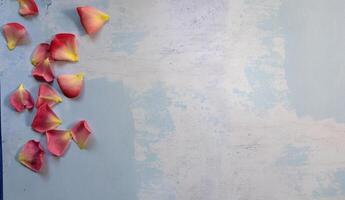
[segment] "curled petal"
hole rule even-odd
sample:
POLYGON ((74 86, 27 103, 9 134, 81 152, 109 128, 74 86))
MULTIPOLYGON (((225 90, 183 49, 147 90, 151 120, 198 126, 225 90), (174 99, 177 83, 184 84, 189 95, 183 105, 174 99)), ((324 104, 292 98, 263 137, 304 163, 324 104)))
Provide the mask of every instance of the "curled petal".
POLYGON ((35 66, 40 63, 49 58, 49 53, 50 45, 46 43, 40 43, 35 49, 32 54, 31 59, 32 64, 35 66))
POLYGON ((83 87, 84 81, 84 73, 79 73, 77 74, 70 74, 60 75, 57 79, 58 84, 61 90, 64 94, 65 96, 70 98, 74 98, 80 95, 81 91, 83 87))
POLYGON ((89 6, 84 6, 82 7, 77 7, 77 11, 79 15, 81 23, 87 33, 87 34, 92 35, 99 31, 103 26, 109 19, 111 17, 105 13, 93 7, 89 6))
POLYGON ((46 132, 47 143, 47 147, 50 153, 51 153, 54 155, 59 157, 64 155, 68 148, 69 147, 72 136, 71 135, 71 131, 59 130, 50 130, 46 132))
POLYGON ((10 103, 14 109, 18 112, 21 112, 26 109, 30 110, 32 109, 34 105, 34 101, 29 91, 26 90, 23 84, 20 84, 20 85, 17 90, 12 93, 10 97, 10 103))
POLYGON ((39 63, 33 68, 32 73, 32 74, 36 80, 43 81, 50 83, 54 81, 54 74, 52 66, 50 61, 49 58, 46 58, 44 61, 39 63))
POLYGON ((49 85, 44 83, 42 83, 39 88, 37 101, 36 103, 36 107, 38 108, 42 106, 44 104, 46 104, 51 107, 57 104, 62 102, 62 98, 59 95, 56 90, 49 85))
POLYGON ((39 11, 37 6, 34 0, 18 0, 19 4, 19 14, 23 16, 30 16, 38 14, 39 11))
POLYGON ((27 35, 27 33, 25 27, 18 23, 8 23, 3 26, 3 34, 7 42, 7 46, 9 50, 13 50, 20 42, 24 41, 27 35))
POLYGON ((43 133, 49 130, 51 130, 57 128, 62 122, 59 118, 53 111, 48 104, 44 104, 43 105, 39 107, 35 116, 32 123, 32 127, 36 132, 43 133))
POLYGON ((84 149, 85 148, 89 138, 90 133, 91 135, 91 130, 87 122, 88 121, 83 120, 74 125, 74 126, 71 130, 72 135, 73 139, 78 145, 80 149, 84 149))
POLYGON ((61 34, 56 34, 53 38, 51 42, 50 51, 51 49, 51 55, 54 60, 67 61, 75 62, 78 61, 78 51, 76 37, 74 34, 66 33, 59 33, 61 34))
POLYGON ((43 149, 38 141, 33 140, 29 140, 23 147, 20 152, 18 156, 18 158, 19 162, 28 168, 35 172, 39 172, 42 168, 44 159, 44 153, 43 149))

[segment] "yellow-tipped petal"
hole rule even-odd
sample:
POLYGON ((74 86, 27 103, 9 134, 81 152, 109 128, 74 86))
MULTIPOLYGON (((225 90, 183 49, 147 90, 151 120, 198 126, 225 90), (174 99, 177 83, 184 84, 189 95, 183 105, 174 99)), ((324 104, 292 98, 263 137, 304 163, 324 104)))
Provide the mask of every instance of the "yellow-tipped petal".
POLYGON ((17 90, 12 93, 10 97, 10 102, 11 106, 18 112, 21 112, 25 110, 26 109, 30 110, 32 109, 34 105, 34 101, 29 91, 26 90, 23 84, 20 84, 17 90))
POLYGON ((63 100, 55 89, 49 85, 44 83, 42 83, 39 88, 38 96, 36 106, 38 109, 41 105, 45 104, 50 105, 48 106, 52 107, 57 104, 62 102, 63 100))
POLYGON ((87 33, 87 34, 92 35, 99 31, 110 18, 107 14, 93 7, 89 6, 85 6, 81 7, 77 7, 77 11, 80 17, 80 21, 82 25, 87 33))
POLYGON ((74 98, 79 96, 83 88, 84 82, 84 73, 80 73, 76 74, 70 74, 60 75, 57 79, 58 84, 61 90, 64 94, 65 96, 70 98, 74 98))
POLYGON ((24 26, 18 23, 8 23, 3 26, 3 34, 6 40, 8 49, 11 50, 12 50, 21 42, 26 39, 27 34, 26 30, 24 26))
POLYGON ((38 108, 37 112, 32 123, 32 129, 39 133, 43 133, 49 130, 52 130, 56 128, 60 125, 62 124, 62 122, 59 118, 47 104, 44 104, 38 108))
POLYGON ((55 60, 77 62, 79 58, 78 55, 78 49, 77 44, 76 37, 74 34, 66 33, 61 33, 55 35, 52 40, 50 48, 51 53, 51 57, 55 60))

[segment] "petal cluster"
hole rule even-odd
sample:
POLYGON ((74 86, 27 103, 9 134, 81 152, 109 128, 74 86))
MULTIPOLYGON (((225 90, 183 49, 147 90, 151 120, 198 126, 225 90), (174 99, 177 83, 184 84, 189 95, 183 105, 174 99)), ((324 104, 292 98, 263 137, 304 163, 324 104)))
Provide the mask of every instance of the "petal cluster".
MULTIPOLYGON (((83 120, 79 121, 69 130, 56 130, 62 122, 53 110, 52 107, 62 102, 62 98, 59 94, 52 86, 47 83, 53 83, 55 78, 53 66, 54 61, 58 61, 77 62, 79 58, 78 53, 78 46, 76 36, 71 33, 59 33, 54 35, 50 43, 39 43, 32 53, 31 58, 31 62, 33 66, 32 75, 35 79, 46 83, 40 83, 36 104, 37 110, 35 114, 31 125, 33 130, 44 135, 47 142, 47 150, 53 155, 59 157, 63 156, 68 149, 72 139, 82 150, 86 147, 90 136, 92 132, 87 121, 83 120)), ((18 161, 23 165, 35 172, 40 172, 43 166, 45 153, 39 141, 29 140, 23 146, 18 155, 18 161)), ((91 6, 76 7, 81 23, 87 34, 93 35, 99 31, 110 18, 107 14, 91 6)), ((75 74, 64 74, 57 77, 57 82, 63 94, 69 98, 76 98, 80 95, 84 87, 84 73, 79 73, 75 74)), ((14 49, 28 39, 28 35, 24 26, 14 22, 3 25, 3 34, 9 50, 14 49)), ((21 113, 24 109, 31 110, 35 107, 35 103, 29 91, 25 89, 24 85, 20 84, 18 88, 10 96, 10 103, 14 110, 21 113)), ((19 4, 19 14, 25 17, 30 16, 37 15, 39 10, 35 0, 17 0, 19 4)))
POLYGON ((77 7, 76 9, 80 18, 80 21, 85 30, 87 34, 92 35, 93 35, 98 32, 109 19, 111 17, 105 13, 93 7, 89 6, 83 6, 81 7, 77 7))
POLYGON ((29 140, 23 147, 20 152, 18 156, 18 161, 26 167, 35 172, 39 172, 42 168, 44 160, 44 152, 42 147, 38 141, 33 140, 29 140))
POLYGON ((16 46, 25 40, 27 36, 27 32, 24 26, 18 23, 14 23, 8 23, 4 25, 3 26, 3 34, 7 43, 7 46, 9 50, 13 50, 16 46))
POLYGON ((25 89, 24 85, 22 84, 21 83, 17 90, 12 93, 10 97, 10 103, 13 108, 18 112, 21 112, 25 110, 26 109, 31 110, 34 106, 34 101, 29 91, 25 89))

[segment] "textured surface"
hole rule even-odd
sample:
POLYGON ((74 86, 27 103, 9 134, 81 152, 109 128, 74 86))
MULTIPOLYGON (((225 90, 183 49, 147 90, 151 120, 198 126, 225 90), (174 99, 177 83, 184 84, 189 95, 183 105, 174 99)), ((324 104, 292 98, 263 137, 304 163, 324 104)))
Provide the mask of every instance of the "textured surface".
POLYGON ((15 13, 18 7, 16 1, 2 0, 0 4, 1 24, 10 21, 22 22, 31 34, 31 45, 18 47, 13 53, 7 50, 3 40, 0 46, 1 93, 4 172, 4 200, 32 199, 69 200, 75 199, 92 200, 96 199, 147 200, 215 200, 275 200, 279 199, 304 200, 340 200, 345 198, 345 106, 344 102, 345 68, 345 27, 344 0, 157 0, 39 1, 40 15, 27 21, 15 13), (73 144, 64 158, 58 159, 48 156, 47 165, 42 175, 35 174, 21 166, 15 159, 18 150, 28 139, 37 138, 43 140, 29 128, 33 113, 19 114, 12 112, 8 105, 8 94, 22 82, 36 94, 38 86, 30 75, 31 68, 29 57, 36 44, 50 39, 52 35, 59 32, 71 32, 79 35, 80 63, 57 66, 56 73, 85 71, 87 78, 85 92, 78 101, 67 100, 54 108, 64 121, 62 128, 69 128, 72 123, 82 118, 89 120, 94 133, 89 149, 82 152, 73 144), (90 39, 81 29, 74 7, 84 4, 93 5, 110 14, 111 19, 96 38, 90 39))

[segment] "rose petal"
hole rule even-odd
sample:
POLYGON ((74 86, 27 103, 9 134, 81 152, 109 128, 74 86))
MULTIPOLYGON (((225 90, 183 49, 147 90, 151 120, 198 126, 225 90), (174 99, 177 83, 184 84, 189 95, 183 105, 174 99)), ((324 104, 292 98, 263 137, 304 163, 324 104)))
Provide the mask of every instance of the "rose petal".
POLYGON ((67 61, 75 62, 78 61, 78 51, 76 37, 74 34, 66 33, 61 33, 55 35, 52 40, 50 48, 51 51, 51 55, 54 60, 67 61))
POLYGON ((20 84, 20 85, 17 90, 12 93, 10 97, 10 103, 14 109, 18 112, 21 112, 26 109, 30 110, 32 109, 34 105, 34 101, 29 91, 26 90, 23 84, 20 84))
POLYGON ((84 149, 85 148, 89 138, 90 133, 91 135, 91 130, 87 122, 88 121, 83 120, 75 124, 75 125, 71 130, 73 139, 78 145, 80 149, 84 149))
POLYGON ((47 147, 50 153, 51 153, 54 155, 59 157, 64 155, 68 148, 69 147, 72 136, 71 135, 71 131, 59 130, 50 130, 46 132, 47 142, 47 147))
POLYGON ((37 101, 36 103, 36 107, 38 108, 42 106, 44 104, 46 104, 51 107, 57 104, 62 102, 62 98, 59 95, 56 90, 49 85, 44 83, 42 83, 39 88, 37 101))
POLYGON ((35 66, 50 57, 49 56, 50 45, 46 43, 40 43, 35 49, 32 54, 31 59, 32 64, 35 66))
POLYGON ((7 46, 9 50, 13 50, 16 46, 26 38, 27 34, 25 27, 18 23, 8 23, 3 26, 3 34, 7 42, 7 46))
POLYGON ((105 13, 93 7, 89 6, 85 6, 81 7, 77 7, 77 11, 80 17, 80 21, 82 25, 87 33, 87 34, 92 35, 99 31, 103 26, 109 19, 111 17, 105 13))
POLYGON ((33 130, 37 131, 35 132, 43 133, 49 130, 51 130, 57 128, 62 122, 59 118, 53 111, 48 104, 44 104, 43 105, 39 107, 37 112, 33 120, 32 125, 33 130))
POLYGON ((23 147, 20 152, 18 156, 18 158, 19 162, 28 168, 35 172, 39 172, 42 168, 44 159, 44 153, 43 149, 38 141, 33 140, 29 140, 23 147))
POLYGON ((23 16, 27 16, 34 15, 38 14, 39 11, 37 6, 34 0, 18 0, 19 4, 19 14, 23 16))
POLYGON ((54 81, 54 74, 52 66, 50 61, 49 58, 46 58, 44 61, 39 63, 33 68, 32 73, 32 74, 36 80, 43 81, 50 83, 54 81))
POLYGON ((79 73, 77 74, 70 74, 60 75, 57 79, 58 84, 61 90, 64 94, 65 96, 70 98, 74 98, 80 95, 81 91, 83 87, 84 81, 84 73, 79 73))

